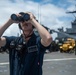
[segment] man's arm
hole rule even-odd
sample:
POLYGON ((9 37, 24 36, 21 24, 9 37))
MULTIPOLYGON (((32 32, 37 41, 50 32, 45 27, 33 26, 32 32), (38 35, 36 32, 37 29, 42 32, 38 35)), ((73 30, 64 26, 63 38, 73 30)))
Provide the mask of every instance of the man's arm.
POLYGON ((3 37, 2 36, 5 31, 13 22, 10 18, 5 24, 0 27, 0 47, 4 46, 6 43, 6 39, 7 38, 3 37))
POLYGON ((0 47, 4 46, 6 43, 6 38, 4 37, 0 37, 0 47))
POLYGON ((35 20, 33 18, 33 24, 36 28, 38 31, 41 38, 41 44, 46 47, 50 45, 52 41, 52 37, 50 33, 41 25, 35 20))
POLYGON ((32 14, 30 14, 31 20, 30 20, 32 24, 38 31, 41 38, 41 44, 46 47, 50 45, 52 41, 52 37, 50 33, 39 23, 37 22, 35 18, 34 18, 32 14))

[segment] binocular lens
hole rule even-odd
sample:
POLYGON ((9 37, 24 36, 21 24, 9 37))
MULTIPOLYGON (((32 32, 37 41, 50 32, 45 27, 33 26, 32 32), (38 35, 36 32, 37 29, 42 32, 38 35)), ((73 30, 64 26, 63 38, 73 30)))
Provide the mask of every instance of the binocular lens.
POLYGON ((27 21, 30 19, 30 15, 26 13, 27 14, 24 14, 23 18, 26 22, 27 21))
POLYGON ((17 21, 18 21, 18 17, 14 14, 12 14, 11 17, 12 20, 17 21))

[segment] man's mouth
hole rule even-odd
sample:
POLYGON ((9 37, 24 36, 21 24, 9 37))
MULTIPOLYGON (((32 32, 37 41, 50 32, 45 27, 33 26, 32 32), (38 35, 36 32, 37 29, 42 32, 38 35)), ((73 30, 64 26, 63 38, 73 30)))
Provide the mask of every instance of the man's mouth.
POLYGON ((28 26, 28 24, 25 25, 28 26))

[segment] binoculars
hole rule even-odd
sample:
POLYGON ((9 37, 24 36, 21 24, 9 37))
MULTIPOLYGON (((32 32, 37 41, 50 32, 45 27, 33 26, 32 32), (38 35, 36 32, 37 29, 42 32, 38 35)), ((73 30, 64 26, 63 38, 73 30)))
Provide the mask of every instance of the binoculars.
POLYGON ((30 20, 30 15, 27 13, 26 13, 20 12, 22 13, 18 13, 22 15, 20 16, 15 15, 17 14, 12 14, 11 17, 12 20, 22 22, 30 20))

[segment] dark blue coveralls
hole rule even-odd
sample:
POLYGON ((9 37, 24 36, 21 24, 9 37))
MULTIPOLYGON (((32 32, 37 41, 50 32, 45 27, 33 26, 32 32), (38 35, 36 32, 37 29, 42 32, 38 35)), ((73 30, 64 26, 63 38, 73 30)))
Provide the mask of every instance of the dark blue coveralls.
POLYGON ((23 50, 21 51, 15 50, 17 49, 16 46, 12 48, 11 49, 10 45, 13 40, 15 42, 15 44, 22 44, 23 41, 21 40, 24 38, 19 37, 20 38, 19 40, 15 41, 14 40, 18 38, 18 37, 10 36, 12 37, 6 37, 5 35, 6 39, 6 45, 4 47, 5 49, 9 49, 9 55, 10 69, 10 75, 42 75, 42 71, 43 59, 46 48, 47 47, 42 46, 40 41, 40 37, 37 36, 33 33, 31 38, 29 40, 24 46, 23 50))

